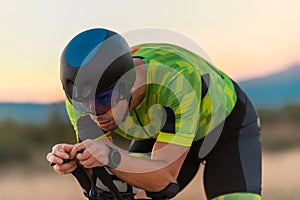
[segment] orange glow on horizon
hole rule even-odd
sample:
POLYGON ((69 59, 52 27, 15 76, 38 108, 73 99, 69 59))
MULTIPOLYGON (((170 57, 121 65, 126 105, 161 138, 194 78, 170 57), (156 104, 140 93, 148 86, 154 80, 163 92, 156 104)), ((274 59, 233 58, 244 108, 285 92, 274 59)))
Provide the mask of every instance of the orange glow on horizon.
POLYGON ((235 80, 240 81, 266 75, 280 71, 292 65, 300 62, 299 52, 300 44, 300 17, 298 9, 300 5, 300 1, 293 0, 288 2, 274 1, 245 1, 237 0, 230 3, 223 1, 219 1, 217 7, 215 2, 207 1, 203 2, 194 0, 188 3, 181 1, 160 1, 162 6, 158 7, 154 4, 144 1, 138 4, 131 4, 126 1, 119 2, 120 6, 116 7, 115 3, 107 1, 103 12, 98 12, 101 2, 96 1, 87 5, 84 1, 72 5, 73 13, 80 13, 88 8, 89 12, 71 17, 64 17, 72 1, 62 1, 59 6, 51 0, 40 1, 32 0, 21 2, 13 1, 7 1, 1 8, 0 19, 2 28, 0 40, 1 45, 0 54, 0 102, 38 102, 45 103, 62 101, 64 96, 59 79, 59 67, 60 55, 67 42, 79 32, 93 27, 105 27, 121 33, 145 28, 145 27, 171 30, 183 34, 199 44, 213 61, 215 65, 235 80), (145 13, 145 6, 150 11, 155 11, 155 16, 145 13), (111 8, 115 10, 115 17, 109 17, 111 8), (183 10, 188 11, 189 15, 177 15, 183 10), (171 6, 170 11, 166 10, 167 6, 171 6), (130 9, 125 8, 130 4, 130 9), (134 18, 136 23, 131 23, 134 18), (56 11, 54 16, 52 10, 56 11))

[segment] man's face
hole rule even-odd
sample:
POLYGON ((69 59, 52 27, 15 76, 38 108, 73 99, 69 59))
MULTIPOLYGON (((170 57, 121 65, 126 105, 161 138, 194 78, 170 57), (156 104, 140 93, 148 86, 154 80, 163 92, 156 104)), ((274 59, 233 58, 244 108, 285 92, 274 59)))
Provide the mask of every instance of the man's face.
POLYGON ((100 127, 105 131, 112 131, 116 129, 121 122, 128 108, 128 104, 127 100, 124 99, 117 102, 117 103, 106 112, 98 116, 90 114, 91 117, 98 125, 100 127))

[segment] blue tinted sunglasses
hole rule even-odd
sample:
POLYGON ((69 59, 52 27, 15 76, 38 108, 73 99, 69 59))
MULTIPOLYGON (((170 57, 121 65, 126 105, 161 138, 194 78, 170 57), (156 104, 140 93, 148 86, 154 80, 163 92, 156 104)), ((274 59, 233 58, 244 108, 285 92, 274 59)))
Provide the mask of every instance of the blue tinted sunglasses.
POLYGON ((74 107, 81 112, 86 114, 101 115, 107 112, 108 111, 116 104, 121 100, 124 99, 123 95, 120 94, 118 90, 114 90, 114 88, 110 88, 105 91, 97 95, 96 96, 94 100, 91 100, 83 102, 76 102, 75 105, 73 101, 73 103, 74 107))

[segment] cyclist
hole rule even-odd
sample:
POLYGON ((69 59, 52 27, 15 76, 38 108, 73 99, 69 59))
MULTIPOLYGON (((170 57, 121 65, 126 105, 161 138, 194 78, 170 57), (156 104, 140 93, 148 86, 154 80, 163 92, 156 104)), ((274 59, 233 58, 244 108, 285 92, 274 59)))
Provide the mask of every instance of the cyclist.
POLYGON ((69 116, 78 138, 78 144, 57 144, 47 156, 48 161, 57 164, 52 167, 59 173, 70 173, 79 165, 87 169, 106 165, 110 171, 119 178, 129 184, 148 192, 157 192, 162 191, 171 183, 177 183, 181 191, 191 181, 197 172, 202 162, 205 166, 204 177, 205 192, 208 199, 224 199, 228 200, 239 199, 248 200, 261 199, 261 148, 259 120, 255 109, 247 96, 233 80, 220 70, 198 55, 184 48, 172 44, 152 43, 142 44, 129 48, 124 38, 116 32, 102 28, 96 28, 81 32, 68 43, 61 56, 61 80, 66 97, 66 105, 69 116), (87 117, 94 121, 99 129, 104 131, 107 137, 83 140, 78 135, 78 121, 83 117, 87 117), (109 134, 119 134, 125 138, 133 141, 127 151, 123 150, 112 143, 109 134), (63 159, 73 159, 69 162, 64 164, 63 159), (86 149, 81 153, 77 152, 82 149, 86 149))

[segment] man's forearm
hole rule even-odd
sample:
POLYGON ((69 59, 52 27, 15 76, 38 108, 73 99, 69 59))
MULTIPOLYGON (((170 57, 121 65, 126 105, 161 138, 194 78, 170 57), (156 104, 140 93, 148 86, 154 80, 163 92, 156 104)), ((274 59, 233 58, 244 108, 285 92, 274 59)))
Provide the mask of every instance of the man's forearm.
POLYGON ((130 155, 126 152, 121 152, 121 161, 119 166, 115 169, 111 169, 113 173, 126 182, 136 187, 152 192, 156 192, 160 191, 164 188, 171 183, 176 181, 178 175, 182 164, 188 152, 189 147, 184 147, 176 145, 171 145, 169 144, 167 148, 156 149, 157 151, 152 152, 152 159, 141 158, 130 155))
POLYGON ((147 191, 156 192, 160 191, 166 187, 169 183, 177 181, 175 175, 171 173, 169 169, 171 164, 166 161, 160 160, 155 160, 140 158, 129 155, 125 153, 121 153, 121 162, 118 168, 110 170, 121 179, 129 184, 141 189, 143 189, 147 191))

